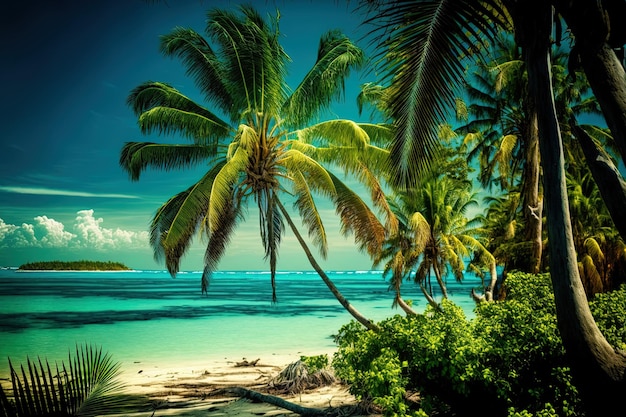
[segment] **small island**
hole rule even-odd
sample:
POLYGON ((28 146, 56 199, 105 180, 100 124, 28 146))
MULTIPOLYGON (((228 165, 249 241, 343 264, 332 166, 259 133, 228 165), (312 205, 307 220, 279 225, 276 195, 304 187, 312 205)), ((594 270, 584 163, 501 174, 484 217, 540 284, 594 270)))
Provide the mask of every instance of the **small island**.
POLYGON ((83 271, 128 271, 132 269, 121 263, 108 261, 104 262, 100 261, 94 261, 82 260, 80 261, 51 261, 27 263, 22 265, 17 269, 24 271, 61 270, 66 271, 70 270, 83 271))

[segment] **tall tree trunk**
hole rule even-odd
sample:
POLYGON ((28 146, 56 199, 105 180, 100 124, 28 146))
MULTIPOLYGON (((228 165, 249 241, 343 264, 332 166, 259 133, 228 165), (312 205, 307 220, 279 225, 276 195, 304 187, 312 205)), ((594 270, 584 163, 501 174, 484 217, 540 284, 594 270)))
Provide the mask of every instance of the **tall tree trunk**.
POLYGON ((539 141, 537 122, 537 112, 531 96, 527 98, 526 113, 528 118, 525 138, 525 159, 523 191, 523 196, 525 227, 525 239, 531 243, 531 249, 527 272, 534 273, 539 273, 541 267, 542 253, 543 248, 542 233, 543 202, 539 192, 540 180, 540 164, 539 141))
POLYGON ((550 56, 550 38, 552 26, 552 5, 542 0, 507 0, 515 25, 517 39, 522 48, 528 71, 529 91, 535 98, 538 112, 538 123, 544 184, 544 195, 547 217, 550 269, 556 304, 558 326, 575 380, 576 385, 580 391, 589 415, 609 415, 616 410, 623 409, 623 394, 626 388, 624 374, 626 370, 626 353, 613 349, 599 330, 591 314, 579 274, 570 219, 561 136, 555 110, 551 79, 550 56))
POLYGON ((583 151, 587 163, 617 230, 625 241, 626 239, 626 215, 623 214, 626 209, 626 182, 607 154, 601 149, 596 144, 590 136, 579 126, 572 122, 572 131, 579 142, 583 151))
POLYGON ((623 37, 624 30, 616 26, 624 24, 623 5, 619 5, 622 1, 613 0, 604 2, 596 0, 556 0, 555 4, 575 37, 575 50, 594 94, 599 103, 608 126, 612 134, 623 161, 626 162, 626 76, 624 68, 613 49, 608 43, 611 38, 623 37))
POLYGON ((307 244, 306 243, 293 222, 289 214, 281 203, 277 198, 276 203, 284 216, 305 253, 311 265, 321 278, 338 301, 352 316, 356 320, 363 325, 369 330, 376 331, 380 330, 378 326, 375 323, 364 316, 344 297, 315 259, 307 244))
POLYGON ((435 259, 433 263, 433 270, 435 274, 436 279, 440 288, 442 292, 442 298, 446 299, 448 298, 447 289, 442 277, 442 274, 436 259, 435 259))

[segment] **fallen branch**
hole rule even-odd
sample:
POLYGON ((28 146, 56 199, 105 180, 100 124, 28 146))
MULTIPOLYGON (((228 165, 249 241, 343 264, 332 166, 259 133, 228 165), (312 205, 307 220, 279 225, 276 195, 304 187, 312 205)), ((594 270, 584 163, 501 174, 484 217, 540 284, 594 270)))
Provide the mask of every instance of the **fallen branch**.
POLYGON ((237 362, 235 365, 235 367, 255 366, 257 365, 257 364, 260 360, 260 358, 255 359, 257 360, 250 361, 244 360, 241 362, 237 362))
POLYGON ((305 407, 299 405, 285 400, 279 397, 265 394, 241 387, 234 387, 227 390, 237 396, 249 399, 253 401, 262 402, 270 404, 290 411, 303 416, 327 416, 328 412, 322 409, 305 407))

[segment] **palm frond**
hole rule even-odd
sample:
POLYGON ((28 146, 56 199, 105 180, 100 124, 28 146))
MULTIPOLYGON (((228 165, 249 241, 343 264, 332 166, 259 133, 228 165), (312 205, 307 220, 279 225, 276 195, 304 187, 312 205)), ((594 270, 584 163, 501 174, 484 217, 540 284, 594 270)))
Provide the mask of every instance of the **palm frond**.
POLYGON ((465 56, 469 45, 480 45, 487 39, 492 39, 497 29, 494 24, 502 21, 502 14, 496 1, 467 1, 461 2, 449 0, 399 0, 383 6, 375 16, 367 21, 372 24, 383 23, 371 33, 385 49, 378 57, 378 67, 391 83, 389 87, 389 111, 397 126, 396 136, 391 151, 391 168, 398 185, 412 186, 426 169, 437 148, 437 127, 445 118, 449 107, 453 106, 455 98, 454 90, 462 85, 464 63, 459 57, 465 56))
POLYGON ((249 159, 249 155, 243 147, 238 147, 234 153, 220 169, 215 176, 212 186, 208 210, 207 210, 203 224, 207 224, 211 233, 220 227, 220 220, 223 215, 228 212, 233 199, 235 199, 235 189, 240 176, 244 173, 249 159))
POLYGON ((226 200, 226 204, 219 219, 219 225, 213 229, 209 236, 204 258, 204 267, 201 279, 201 292, 207 294, 213 271, 217 270, 219 262, 223 256, 229 243, 240 218, 240 207, 232 199, 226 200))
POLYGON ((328 108, 333 101, 342 98, 345 90, 344 81, 352 69, 358 69, 364 62, 364 52, 351 42, 347 37, 337 30, 332 30, 323 35, 320 40, 317 59, 314 65, 291 95, 286 101, 282 109, 287 126, 299 126, 307 124, 322 111, 328 108))
POLYGON ((288 172, 297 173, 301 173, 306 179, 308 187, 326 197, 332 197, 336 192, 335 185, 331 173, 327 170, 315 159, 300 151, 298 146, 293 146, 292 149, 285 151, 281 159, 281 164, 285 166, 288 172))
POLYGON ((127 102, 131 107, 136 115, 140 117, 139 122, 143 133, 149 133, 155 131, 162 133, 179 132, 187 137, 194 139, 195 143, 202 144, 214 143, 219 139, 227 137, 231 132, 229 125, 218 116, 181 93, 170 85, 160 82, 146 82, 133 89, 127 98, 127 102), (169 109, 142 116, 147 112, 157 108, 169 109), (175 124, 169 127, 163 125, 170 117, 175 124))
POLYGON ((209 102, 214 103, 228 115, 232 104, 232 98, 223 81, 224 71, 224 65, 220 61, 211 47, 203 37, 192 29, 177 27, 168 34, 160 37, 160 50, 164 55, 181 59, 186 68, 186 74, 192 78, 197 86, 209 102))
POLYGON ((133 181, 139 180, 141 173, 149 167, 166 170, 167 171, 175 169, 186 168, 207 160, 216 155, 218 150, 217 146, 186 145, 159 144, 151 142, 126 142, 121 151, 119 163, 123 170, 127 172, 133 181))
POLYGON ((155 259, 159 261, 164 258, 169 272, 173 277, 179 270, 180 261, 190 246, 194 235, 200 228, 206 212, 210 203, 210 195, 215 177, 219 173, 225 162, 219 160, 197 183, 171 198, 159 208, 151 223, 150 232, 150 243, 154 251, 155 259))
POLYGON ((264 192, 257 196, 260 216, 260 226, 262 242, 265 249, 265 259, 269 259, 271 284, 272 290, 272 301, 277 302, 276 289, 276 272, 278 251, 284 230, 282 217, 275 200, 277 198, 275 194, 272 190, 264 190, 264 192))
POLYGON ((372 120, 374 117, 374 110, 383 115, 385 114, 387 104, 386 99, 386 90, 384 86, 372 83, 366 83, 361 86, 361 90, 357 96, 357 106, 359 115, 363 114, 364 107, 367 106, 372 108, 372 120))
POLYGON ((136 400, 131 400, 129 396, 122 394, 123 384, 117 380, 120 373, 120 364, 113 361, 110 355, 102 352, 102 349, 91 346, 76 346, 75 355, 69 354, 69 363, 61 363, 61 369, 57 366, 54 373, 48 362, 42 363, 41 358, 36 361, 27 360, 26 368, 22 365, 19 372, 9 363, 13 392, 13 401, 9 401, 9 397, 0 385, 0 405, 3 411, 3 415, 19 417, 49 415, 94 416, 123 411, 136 400))
POLYGON ((168 107, 154 107, 141 114, 138 120, 139 126, 143 134, 148 134, 155 132, 166 135, 173 134, 179 134, 184 137, 192 139, 194 143, 201 145, 216 145, 220 139, 226 138, 231 132, 230 128, 224 124, 221 120, 207 117, 204 115, 179 109, 168 107))
POLYGON ((300 215, 303 223, 307 226, 309 236, 312 240, 314 244, 319 250, 322 258, 326 259, 328 250, 328 245, 326 231, 313 197, 311 188, 309 186, 307 178, 301 171, 293 170, 292 177, 294 185, 294 193, 297 197, 294 204, 300 215))
POLYGON ((366 131, 356 123, 350 120, 339 119, 318 123, 295 132, 297 139, 305 143, 313 144, 319 146, 328 146, 331 144, 334 146, 341 146, 352 147, 358 149, 362 149, 370 143, 370 139, 366 131))
POLYGON ((220 51, 224 65, 224 79, 233 99, 231 111, 236 116, 246 112, 251 118, 257 112, 266 113, 272 116, 277 115, 284 100, 286 88, 284 84, 285 66, 288 57, 278 42, 277 18, 273 20, 269 26, 251 6, 240 6, 238 13, 217 9, 208 12, 207 32, 221 47, 220 51))
POLYGON ((341 232, 345 235, 353 232, 356 243, 361 250, 366 250, 368 254, 373 255, 379 251, 384 241, 386 232, 383 226, 370 209, 360 197, 330 172, 336 191, 333 200, 337 213, 340 217, 341 221, 341 232))

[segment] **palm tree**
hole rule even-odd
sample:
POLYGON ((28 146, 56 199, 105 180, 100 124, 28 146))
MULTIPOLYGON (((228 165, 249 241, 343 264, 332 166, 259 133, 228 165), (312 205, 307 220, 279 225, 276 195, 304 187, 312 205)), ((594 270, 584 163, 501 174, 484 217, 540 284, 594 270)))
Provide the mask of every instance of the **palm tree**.
MULTIPOLYGON (((606 414, 621 407, 621 397, 626 385, 626 352, 614 349, 600 332, 590 312, 579 274, 571 227, 565 178, 563 146, 553 95, 550 62, 554 10, 553 3, 540 0, 475 0, 460 2, 445 0, 397 0, 375 5, 375 14, 369 22, 384 22, 373 31, 381 46, 380 74, 385 74, 391 90, 391 114, 398 128, 391 149, 392 168, 399 184, 412 187, 425 167, 437 140, 436 131, 454 99, 454 92, 462 80, 464 63, 459 57, 467 57, 468 45, 483 45, 484 37, 491 41, 507 15, 514 22, 516 42, 521 48, 528 75, 528 92, 536 109, 540 151, 544 178, 544 201, 547 211, 547 228, 550 247, 550 268, 556 303, 559 328, 577 385, 590 413, 606 414)), ((612 87, 626 85, 621 68, 622 80, 607 77, 600 89, 606 92, 612 87)), ((584 21, 585 11, 570 2, 554 1, 557 6, 572 5, 569 11, 584 21)), ((600 2, 579 0, 596 11, 600 2)), ((611 129, 625 131, 626 123, 616 123, 611 129)), ((606 100, 615 102, 624 96, 617 87, 618 94, 606 100)), ((603 38, 599 43, 603 52, 611 55, 603 38)))
MULTIPOLYGON (((302 246, 311 264, 343 306, 361 323, 373 330, 377 326, 359 313, 342 295, 318 264, 283 202, 292 200, 312 240, 324 258, 329 247, 317 200, 320 196, 331 200, 340 216, 343 234, 353 234, 360 249, 375 254, 385 237, 385 228, 362 199, 323 164, 330 162, 367 180, 373 195, 379 195, 380 186, 362 165, 371 152, 384 151, 372 145, 389 132, 383 127, 344 120, 335 120, 311 124, 336 98, 341 97, 345 78, 364 62, 363 52, 341 33, 332 30, 321 37, 316 62, 297 87, 291 92, 285 82, 288 57, 279 42, 278 15, 266 21, 250 6, 241 6, 236 13, 217 9, 208 12, 207 35, 215 46, 192 29, 177 28, 161 38, 161 51, 167 56, 180 58, 214 112, 192 100, 168 84, 157 82, 146 82, 131 91, 128 101, 137 115, 142 132, 177 133, 191 142, 182 144, 161 144, 146 142, 128 142, 121 151, 120 164, 133 180, 138 180, 141 172, 150 167, 168 170, 198 165, 207 167, 205 174, 193 185, 172 197, 159 208, 152 221, 150 241, 157 259, 164 259, 169 272, 174 275, 178 272, 181 259, 189 248, 195 235, 207 238, 201 289, 206 291, 212 272, 216 269, 247 206, 254 204, 259 214, 260 235, 271 272, 271 283, 275 300, 275 276, 279 248, 286 223, 302 246)), ((374 204, 385 204, 380 198, 374 204)))
POLYGON ((469 122, 456 130, 465 133, 465 144, 474 146, 469 152, 469 158, 478 158, 480 162, 480 182, 484 186, 498 185, 501 192, 511 192, 519 189, 521 196, 520 204, 518 208, 523 216, 523 233, 516 235, 519 244, 515 250, 525 252, 525 255, 515 258, 520 262, 510 266, 529 272, 536 273, 540 271, 543 250, 542 237, 542 203, 536 121, 536 112, 528 96, 526 75, 523 61, 511 37, 503 34, 497 37, 489 56, 493 61, 486 64, 479 63, 471 81, 467 83, 467 92, 471 102, 468 108, 469 122))
POLYGON ((433 175, 417 188, 394 192, 390 205, 399 222, 398 232, 390 234, 383 250, 375 260, 376 265, 387 259, 384 269, 386 275, 391 273, 391 286, 396 292, 396 302, 411 315, 412 312, 404 307, 400 294, 400 287, 403 280, 411 279, 418 285, 429 303, 435 307, 439 307, 433 295, 432 277, 434 277, 444 299, 448 297, 445 279, 447 272, 452 274, 458 282, 462 281, 468 259, 475 257, 480 265, 486 265, 495 276, 495 260, 478 238, 478 219, 467 219, 468 210, 477 203, 471 190, 471 183, 466 180, 453 179, 446 175, 433 175))

